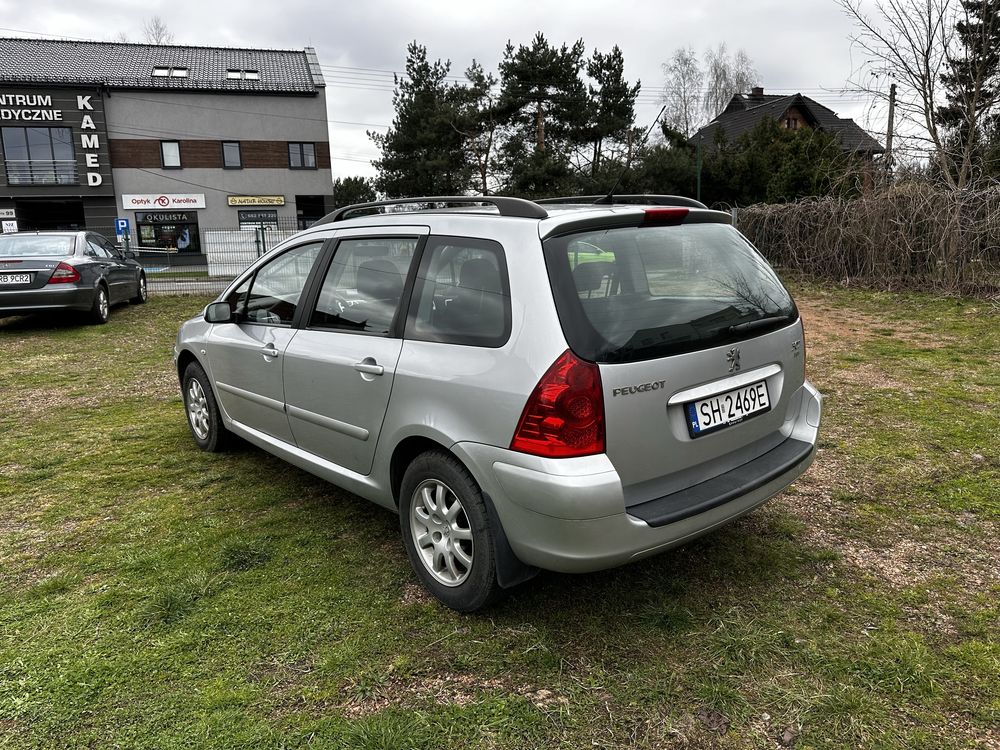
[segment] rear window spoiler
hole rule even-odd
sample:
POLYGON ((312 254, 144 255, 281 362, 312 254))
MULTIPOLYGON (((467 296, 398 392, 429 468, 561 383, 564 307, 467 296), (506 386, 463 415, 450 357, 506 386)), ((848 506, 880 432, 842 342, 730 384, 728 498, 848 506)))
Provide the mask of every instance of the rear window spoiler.
MULTIPOLYGON (((608 228, 637 227, 645 223, 645 211, 638 207, 633 210, 622 211, 609 214, 607 211, 585 215, 569 214, 542 221, 539 226, 541 239, 597 229, 604 227, 608 228)), ((732 217, 729 213, 713 210, 691 208, 680 223, 685 224, 715 223, 732 225, 732 217)))

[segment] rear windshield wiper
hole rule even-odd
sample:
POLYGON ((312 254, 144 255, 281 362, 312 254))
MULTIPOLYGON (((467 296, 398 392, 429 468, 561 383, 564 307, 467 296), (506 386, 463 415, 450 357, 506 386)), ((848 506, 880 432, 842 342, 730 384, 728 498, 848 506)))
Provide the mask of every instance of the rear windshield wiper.
POLYGON ((777 323, 791 321, 791 315, 780 315, 767 317, 730 326, 728 330, 732 333, 741 333, 772 325, 777 323))

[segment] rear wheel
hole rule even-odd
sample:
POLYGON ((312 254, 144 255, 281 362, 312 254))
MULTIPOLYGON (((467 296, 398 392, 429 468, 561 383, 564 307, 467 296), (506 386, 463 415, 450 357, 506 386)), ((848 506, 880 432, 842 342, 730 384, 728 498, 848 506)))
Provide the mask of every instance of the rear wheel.
POLYGON ((109 317, 110 305, 108 293, 107 289, 101 284, 97 288, 89 315, 91 322, 97 324, 103 324, 107 322, 109 317))
POLYGON ((193 362, 185 368, 182 380, 182 393, 189 426, 196 443, 205 451, 214 452, 222 451, 231 444, 232 434, 224 426, 219 409, 206 373, 199 364, 193 362))
POLYGON ((142 304, 147 301, 148 295, 147 281, 144 273, 140 273, 136 293, 136 295, 129 301, 133 304, 142 304))
POLYGON ((462 612, 472 612, 489 606, 503 594, 497 581, 495 544, 481 490, 464 466, 452 456, 442 451, 429 451, 418 456, 406 469, 400 491, 400 524, 405 547, 413 569, 426 588, 447 606, 462 612))

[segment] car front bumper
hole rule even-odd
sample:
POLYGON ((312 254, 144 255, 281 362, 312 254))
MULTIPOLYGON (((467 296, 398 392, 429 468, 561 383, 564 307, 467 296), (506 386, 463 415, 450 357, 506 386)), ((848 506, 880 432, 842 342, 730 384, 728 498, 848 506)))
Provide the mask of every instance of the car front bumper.
POLYGON ((785 441, 768 453, 746 464, 679 493, 627 508, 621 481, 606 454, 576 459, 544 459, 476 443, 458 443, 452 449, 469 467, 492 500, 513 552, 526 564, 560 572, 579 573, 610 568, 662 552, 719 527, 755 509, 799 477, 813 462, 821 415, 821 395, 807 382, 800 391, 798 409, 781 430, 785 441))

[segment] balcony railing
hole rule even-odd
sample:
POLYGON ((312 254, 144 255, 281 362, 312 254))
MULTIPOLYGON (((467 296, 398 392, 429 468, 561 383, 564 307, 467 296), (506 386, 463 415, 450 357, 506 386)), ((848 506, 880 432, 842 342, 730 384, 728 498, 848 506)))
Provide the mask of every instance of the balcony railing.
POLYGON ((8 185, 74 185, 79 184, 77 165, 76 160, 5 160, 7 179, 8 185))

